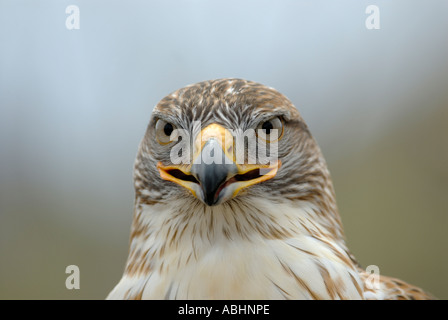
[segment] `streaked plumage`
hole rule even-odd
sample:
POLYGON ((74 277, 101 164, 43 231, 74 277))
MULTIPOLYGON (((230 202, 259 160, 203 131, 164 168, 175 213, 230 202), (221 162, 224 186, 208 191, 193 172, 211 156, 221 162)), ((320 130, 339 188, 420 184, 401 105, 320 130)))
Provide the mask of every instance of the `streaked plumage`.
MULTIPOLYGON (((365 285, 368 275, 358 264, 347 248, 330 177, 325 161, 307 126, 297 110, 287 98, 275 90, 257 83, 238 79, 221 79, 198 83, 178 90, 161 100, 154 110, 145 135, 139 147, 134 173, 136 195, 128 261, 122 279, 109 295, 108 299, 426 299, 431 297, 421 290, 394 279, 381 277, 380 288, 370 289, 365 285), (279 141, 278 155, 281 164, 272 171, 272 177, 243 184, 228 198, 221 198, 219 189, 211 200, 197 190, 205 190, 200 176, 191 168, 177 167, 178 174, 174 175, 170 161, 170 149, 175 143, 163 143, 155 138, 156 123, 161 120, 178 128, 186 129, 193 134, 193 121, 201 121, 201 131, 208 130, 215 136, 227 130, 256 128, 260 123, 277 117, 282 120, 284 133, 279 141)), ((233 179, 231 185, 240 186, 233 179)), ((238 176, 243 174, 239 166, 238 176)))

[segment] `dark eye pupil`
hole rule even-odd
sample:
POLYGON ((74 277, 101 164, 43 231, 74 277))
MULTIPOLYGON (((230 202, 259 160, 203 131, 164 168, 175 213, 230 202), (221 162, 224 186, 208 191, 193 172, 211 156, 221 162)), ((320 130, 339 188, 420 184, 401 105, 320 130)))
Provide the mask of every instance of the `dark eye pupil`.
POLYGON ((164 127, 164 132, 167 136, 171 136, 172 133, 174 129, 173 128, 172 124, 168 123, 166 123, 164 127))
POLYGON ((273 126, 271 122, 269 121, 267 121, 262 124, 262 128, 267 135, 269 135, 270 134, 272 129, 273 129, 273 126))

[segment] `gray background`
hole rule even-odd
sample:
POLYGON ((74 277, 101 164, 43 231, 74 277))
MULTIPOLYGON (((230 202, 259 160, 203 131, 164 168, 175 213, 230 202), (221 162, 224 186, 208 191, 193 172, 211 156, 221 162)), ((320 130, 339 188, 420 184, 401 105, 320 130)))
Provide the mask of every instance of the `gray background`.
POLYGON ((326 156, 333 178, 349 246, 363 265, 378 265, 382 274, 395 276, 424 288, 440 298, 448 298, 447 254, 448 204, 448 1, 427 0, 363 1, 238 1, 234 0, 206 1, 102 1, 70 0, 10 1, 0 0, 0 299, 103 299, 119 280, 125 264, 133 202, 132 167, 138 144, 144 132, 153 106, 164 96, 180 87, 203 80, 227 77, 246 78, 274 87, 291 99, 303 115, 326 156), (65 267, 71 264, 79 265, 81 272, 81 290, 65 289, 65 267), (367 30, 365 9, 372 3, 381 9, 381 30, 367 30), (80 30, 67 30, 65 8, 72 4, 80 6, 80 30))

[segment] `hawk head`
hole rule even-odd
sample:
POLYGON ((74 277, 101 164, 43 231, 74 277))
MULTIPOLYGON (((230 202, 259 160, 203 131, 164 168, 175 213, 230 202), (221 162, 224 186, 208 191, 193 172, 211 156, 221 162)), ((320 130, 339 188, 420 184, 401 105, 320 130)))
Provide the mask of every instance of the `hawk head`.
POLYGON ((141 143, 135 167, 135 186, 137 194, 147 202, 169 202, 175 199, 190 199, 206 206, 217 206, 234 202, 240 202, 259 197, 275 201, 286 200, 294 201, 301 200, 322 202, 332 198, 332 190, 325 162, 305 123, 297 110, 286 97, 274 89, 254 82, 238 79, 220 79, 211 81, 205 81, 177 90, 160 101, 154 110, 145 135, 141 143))

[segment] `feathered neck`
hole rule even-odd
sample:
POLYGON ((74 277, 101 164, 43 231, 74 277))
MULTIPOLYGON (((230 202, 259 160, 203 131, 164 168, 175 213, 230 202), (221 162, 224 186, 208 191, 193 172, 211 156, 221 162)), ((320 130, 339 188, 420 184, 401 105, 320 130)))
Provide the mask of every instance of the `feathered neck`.
POLYGON ((145 265, 150 264, 151 258, 161 257, 166 250, 177 250, 181 247, 188 246, 202 251, 209 247, 228 242, 250 242, 267 241, 277 239, 283 240, 300 237, 311 237, 320 241, 333 243, 346 252, 346 247, 337 213, 323 212, 319 205, 308 201, 294 201, 286 200, 279 202, 273 202, 268 199, 247 197, 244 201, 232 200, 215 207, 207 206, 195 199, 189 198, 180 199, 169 202, 160 202, 147 204, 142 198, 136 197, 134 218, 131 231, 129 256, 126 271, 132 273, 145 269, 145 265))
POLYGON ((329 299, 362 298, 362 284, 354 264, 345 248, 344 242, 329 231, 316 209, 316 205, 305 201, 284 201, 276 203, 258 198, 246 198, 244 202, 231 201, 215 207, 208 207, 190 199, 180 199, 167 203, 143 203, 137 197, 128 261, 122 280, 110 294, 108 298, 143 299, 329 299))

